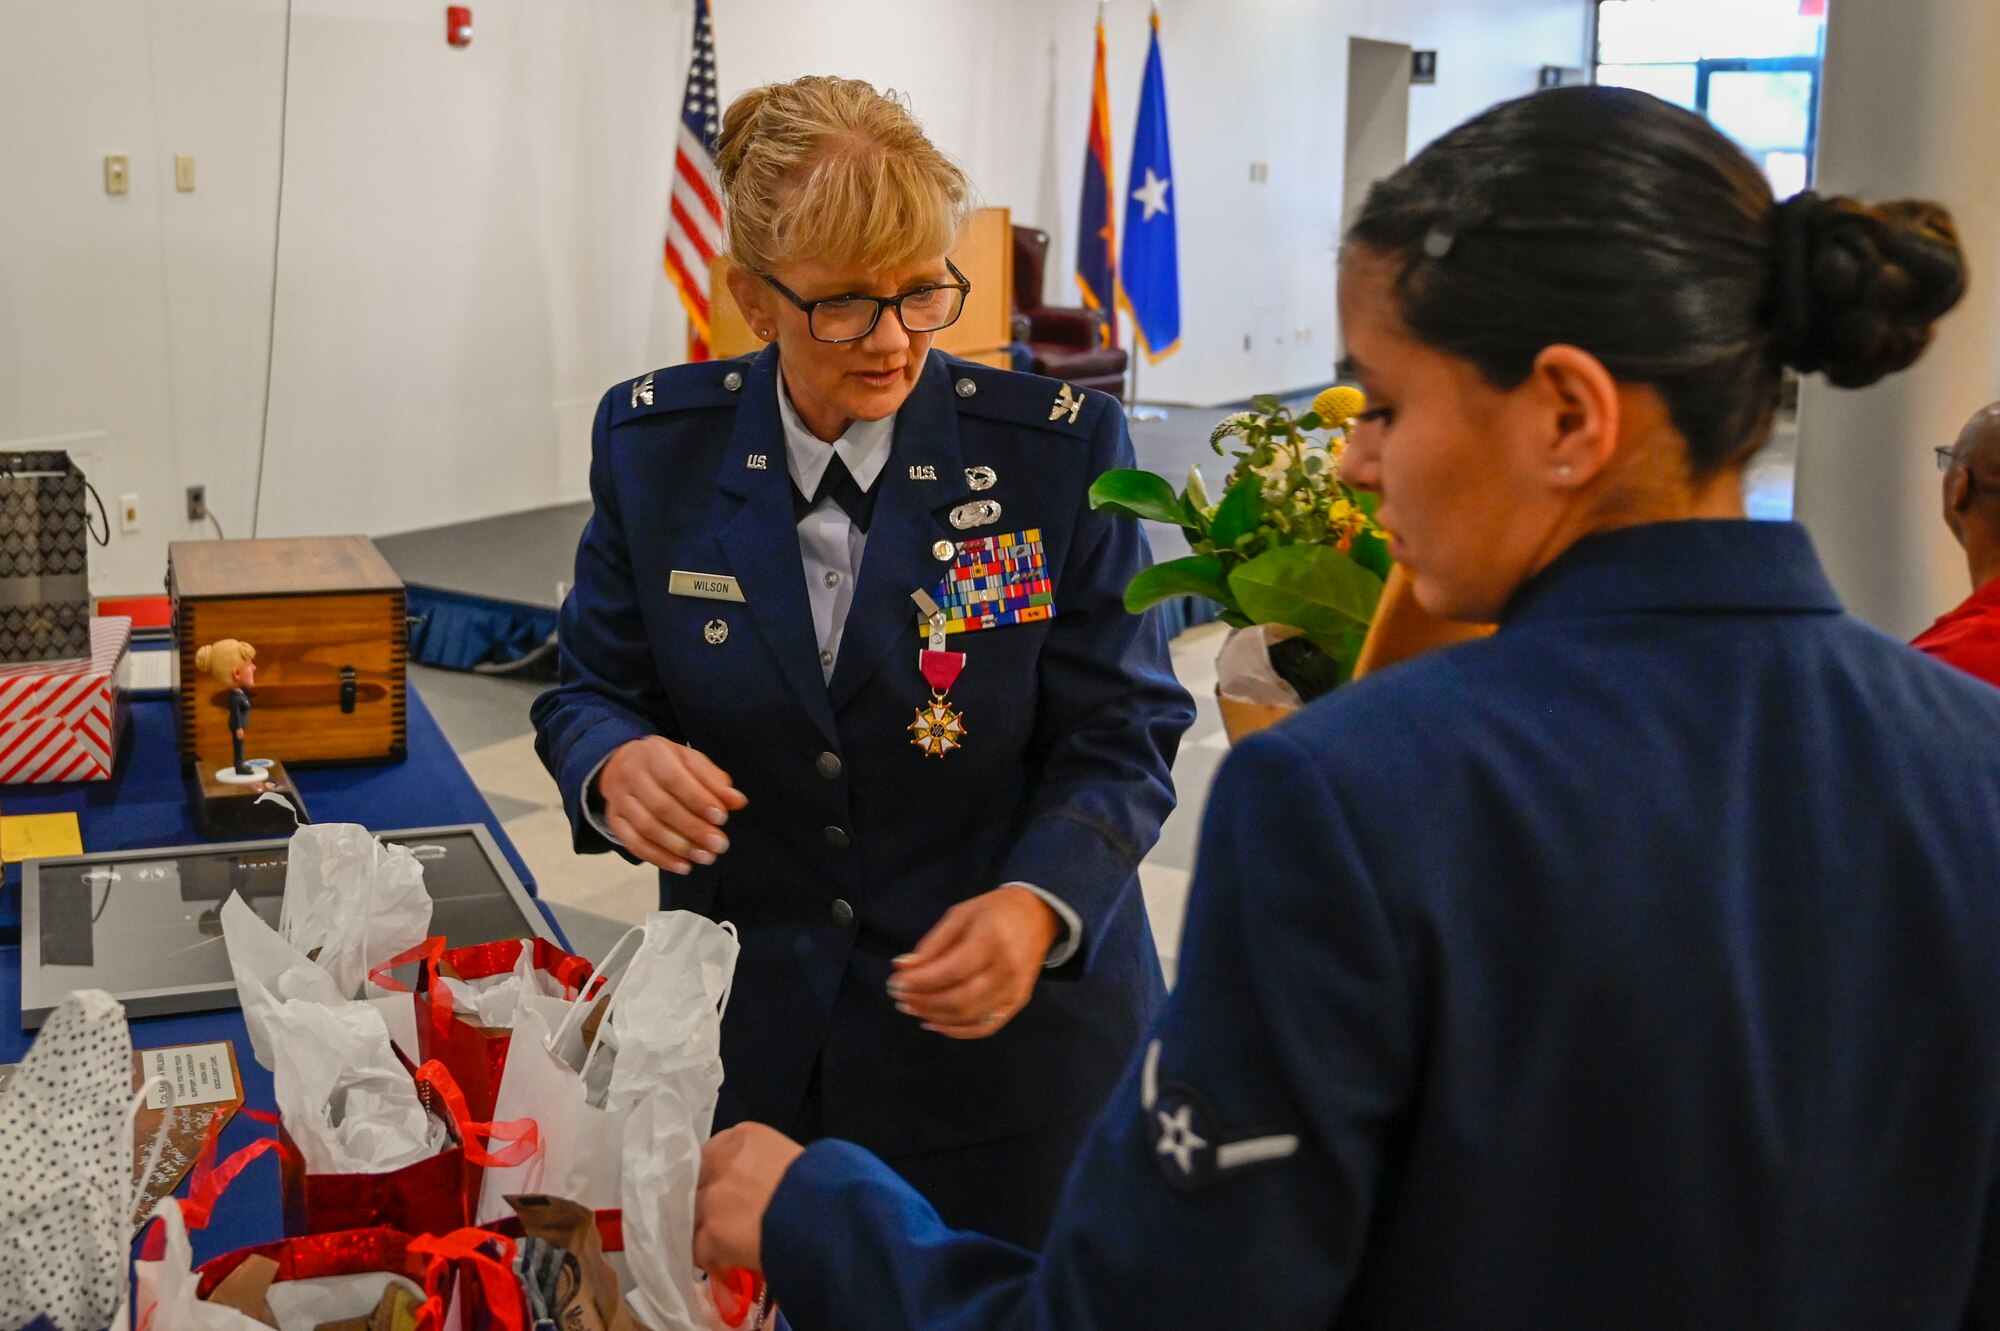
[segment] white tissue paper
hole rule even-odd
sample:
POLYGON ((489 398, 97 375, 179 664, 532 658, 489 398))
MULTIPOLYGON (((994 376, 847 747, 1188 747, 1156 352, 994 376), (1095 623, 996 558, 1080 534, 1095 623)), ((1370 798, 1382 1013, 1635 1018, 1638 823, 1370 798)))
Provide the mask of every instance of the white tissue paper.
POLYGON ((198 1297, 199 1276, 193 1268, 191 1245, 178 1201, 170 1197, 160 1200, 152 1214, 163 1227, 165 1242, 161 1258, 156 1261, 140 1260, 133 1264, 136 1281, 133 1324, 149 1331, 265 1331, 264 1324, 235 1309, 206 1302, 198 1297))
POLYGON ((424 884, 421 864, 407 847, 379 842, 365 826, 331 823, 301 826, 291 838, 279 933, 302 953, 313 956, 344 999, 358 996, 370 971, 427 939, 433 906, 424 884))
POLYGON ((628 1296, 635 1318, 652 1331, 716 1331, 722 1326, 692 1257, 695 1197, 702 1149, 709 1137, 723 1071, 720 1054, 721 1011, 731 984, 740 946, 732 931, 691 912, 654 912, 647 917, 644 941, 620 984, 606 1023, 617 1039, 606 1109, 625 1116, 620 1193, 628 1264, 638 1287, 628 1296))
POLYGON ((493 1029, 512 1029, 524 1004, 550 999, 553 1003, 537 1003, 545 1016, 553 1012, 557 1021, 567 1005, 562 985, 555 977, 536 967, 532 947, 524 944, 514 969, 506 974, 473 980, 444 976, 438 977, 450 995, 455 1012, 469 1023, 493 1029))
POLYGON ((411 1008, 408 995, 393 995, 377 1003, 348 1001, 327 972, 271 929, 239 895, 232 895, 221 908, 220 919, 256 1061, 272 1071, 278 1110, 310 1173, 384 1173, 435 1155, 448 1144, 445 1126, 425 1111, 410 1076, 394 1054, 383 1007, 411 1008))
POLYGON ((445 1125, 426 1111, 407 1069, 395 1058, 383 1016, 368 1004, 352 1003, 331 1007, 293 1001, 278 1006, 266 1033, 272 1038, 274 1092, 281 1118, 309 1173, 381 1174, 433 1157, 450 1145, 445 1125))
POLYGON ((1275 671, 1269 659, 1269 646, 1300 634, 1295 627, 1273 624, 1260 624, 1231 630, 1219 652, 1216 664, 1218 694, 1263 706, 1301 707, 1303 703, 1297 691, 1275 671))

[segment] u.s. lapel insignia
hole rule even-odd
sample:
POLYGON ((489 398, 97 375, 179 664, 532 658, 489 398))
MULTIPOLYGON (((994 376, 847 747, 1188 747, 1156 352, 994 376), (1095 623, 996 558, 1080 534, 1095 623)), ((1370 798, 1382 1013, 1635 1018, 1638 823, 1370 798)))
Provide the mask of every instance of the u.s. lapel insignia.
POLYGON ((768 469, 768 454, 749 454, 746 460, 746 468, 750 470, 763 471, 768 469))
POLYGON ((654 405, 655 398, 654 389, 654 374, 650 373, 632 385, 630 404, 632 408, 654 405))
POLYGON ((950 521, 955 528, 964 530, 997 522, 1003 509, 998 501, 988 499, 974 501, 956 506, 950 513, 950 521))
POLYGON ((1075 423, 1084 401, 1082 395, 1075 392, 1069 384, 1062 384, 1057 399, 1050 412, 1049 420, 1054 421, 1061 419, 1067 414, 1069 423, 1075 423))
POLYGON ((908 467, 908 478, 912 481, 935 481, 937 478, 935 466, 928 464, 913 464, 908 467))
POLYGON ((983 465, 964 469, 967 486, 975 492, 983 491, 992 488, 997 482, 997 474, 992 467, 983 465))
POLYGON ((710 645, 722 645, 727 639, 729 635, 729 629, 727 623, 720 619, 712 619, 705 624, 704 631, 704 639, 710 645))

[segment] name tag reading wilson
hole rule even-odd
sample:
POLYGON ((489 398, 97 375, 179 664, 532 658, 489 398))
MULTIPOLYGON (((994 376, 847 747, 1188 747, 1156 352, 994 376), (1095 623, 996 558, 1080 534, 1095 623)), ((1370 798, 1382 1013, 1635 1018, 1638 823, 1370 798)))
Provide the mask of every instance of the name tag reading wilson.
POLYGON ((734 577, 723 575, 673 570, 670 575, 669 594, 742 603, 745 599, 734 577))

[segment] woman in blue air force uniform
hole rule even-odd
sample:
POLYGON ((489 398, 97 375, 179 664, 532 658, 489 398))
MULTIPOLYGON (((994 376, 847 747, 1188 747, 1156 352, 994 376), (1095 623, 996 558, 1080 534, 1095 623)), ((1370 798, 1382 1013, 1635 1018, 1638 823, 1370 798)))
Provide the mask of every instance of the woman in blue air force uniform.
POLYGON ((946 1215, 1029 1244, 1039 1240, 1071 1156, 1164 992, 1135 872, 1172 804, 1171 759, 1193 709, 1173 677, 1161 628, 1122 611, 1122 588, 1150 559, 1139 531, 1089 508, 1090 481, 1132 458, 1117 402, 1056 382, 960 362, 931 349, 932 334, 958 317, 968 283, 945 257, 965 216, 968 184, 898 103, 855 81, 813 78, 745 93, 727 112, 718 155, 738 305, 771 347, 753 360, 679 366, 616 387, 595 419, 591 519, 562 621, 562 683, 535 705, 539 750, 564 793, 580 851, 619 848, 665 869, 663 904, 735 922, 744 945, 723 1030, 722 1123, 748 1117, 863 1143, 887 1158, 946 1215))
MULTIPOLYGON (((1777 206, 1756 166, 1701 118, 1633 91, 1557 91, 1504 105, 1450 133, 1371 193, 1341 258, 1342 328, 1375 410, 1347 452, 1348 478, 1374 490, 1421 603, 1452 618, 1500 620, 1498 635, 1383 671, 1240 747, 1216 781, 1206 818, 1175 992, 1079 1155, 1041 1256, 943 1228, 931 1211, 853 1145, 796 1145, 749 1124, 711 1142, 698 1205, 698 1260, 763 1266, 779 1301, 802 1321, 872 1328, 1800 1328, 1893 1331, 2000 1326, 2000 694, 1845 617, 1801 527, 1743 521, 1742 468, 1770 431, 1783 363, 1858 387, 1913 362, 1965 284, 1951 219, 1934 206, 1801 197, 1777 206)), ((1926 440, 1883 440, 1924 466, 1926 440)))

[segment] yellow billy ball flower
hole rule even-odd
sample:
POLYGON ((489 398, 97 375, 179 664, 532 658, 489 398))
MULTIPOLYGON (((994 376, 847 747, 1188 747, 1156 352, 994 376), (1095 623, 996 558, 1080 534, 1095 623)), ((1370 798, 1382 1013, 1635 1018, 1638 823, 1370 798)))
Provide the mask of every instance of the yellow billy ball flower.
POLYGON ((1312 411, 1320 416, 1329 428, 1344 427, 1366 409, 1366 397, 1357 389, 1346 386, 1335 386, 1324 391, 1317 396, 1312 405, 1312 411))

